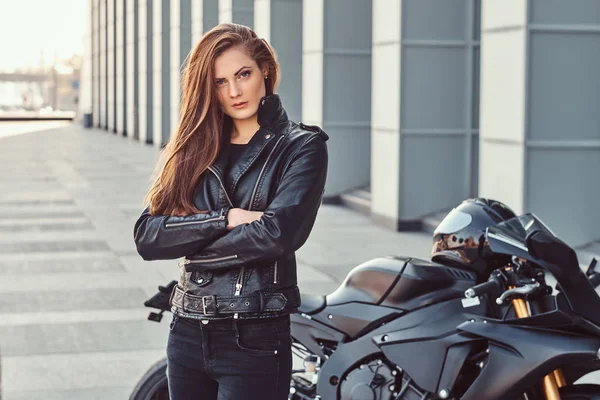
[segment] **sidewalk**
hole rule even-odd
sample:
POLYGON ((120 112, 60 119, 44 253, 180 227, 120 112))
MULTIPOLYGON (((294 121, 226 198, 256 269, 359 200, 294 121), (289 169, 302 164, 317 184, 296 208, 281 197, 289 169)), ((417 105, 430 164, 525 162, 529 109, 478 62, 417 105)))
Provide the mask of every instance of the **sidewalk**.
MULTIPOLYGON (((125 399, 139 378, 153 362, 164 356, 170 314, 159 324, 146 321, 148 310, 141 305, 160 286, 178 277, 178 268, 175 261, 145 262, 136 253, 132 236, 133 225, 142 209, 142 203, 158 154, 156 149, 101 130, 85 130, 76 124, 61 128, 0 138, 0 256, 0 349, 2 368, 2 395, 4 400, 19 400, 43 398, 48 400, 125 399)), ((324 295, 335 289, 351 268, 371 258, 391 254, 407 254, 428 258, 431 241, 429 235, 414 233, 396 233, 377 227, 367 218, 346 209, 332 206, 323 206, 310 239, 298 253, 300 287, 302 291, 324 295)))
MULTIPOLYGON (((100 130, 86 130, 75 124, 60 128, 0 138, 0 245, 0 342, 3 400, 45 399, 50 400, 127 399, 136 382, 152 363, 164 356, 170 315, 159 324, 146 321, 148 310, 141 305, 161 285, 178 278, 176 261, 145 262, 136 252, 132 236, 133 225, 139 215, 158 153, 155 148, 100 130)), ((301 291, 317 294, 326 294, 334 290, 353 267, 369 259, 392 254, 428 258, 432 240, 429 234, 392 232, 374 225, 370 219, 347 209, 333 206, 323 206, 309 240, 297 255, 299 263, 298 277, 301 291)))

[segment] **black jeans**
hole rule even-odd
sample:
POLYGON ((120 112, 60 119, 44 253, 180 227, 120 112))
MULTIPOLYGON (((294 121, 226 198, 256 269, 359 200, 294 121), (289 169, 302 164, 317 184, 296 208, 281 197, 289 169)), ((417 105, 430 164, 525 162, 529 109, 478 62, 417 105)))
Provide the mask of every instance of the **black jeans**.
POLYGON ((168 364, 167 373, 171 400, 256 400, 284 400, 288 398, 292 365, 290 326, 290 316, 265 319, 237 320, 212 320, 205 324, 198 320, 180 317, 175 315, 171 324, 167 347, 167 356, 168 364))

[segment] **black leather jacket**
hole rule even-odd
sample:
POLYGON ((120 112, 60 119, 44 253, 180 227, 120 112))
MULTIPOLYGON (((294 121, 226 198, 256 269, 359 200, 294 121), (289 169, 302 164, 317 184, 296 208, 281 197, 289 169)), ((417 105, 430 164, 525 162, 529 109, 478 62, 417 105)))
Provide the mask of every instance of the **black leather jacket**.
POLYGON ((326 178, 328 158, 326 142, 328 136, 319 128, 289 121, 277 94, 262 98, 258 111, 259 130, 252 138, 238 163, 226 172, 229 149, 229 138, 225 139, 217 160, 201 178, 195 194, 195 205, 202 210, 213 210, 208 213, 181 217, 167 216, 152 216, 146 208, 135 224, 134 236, 139 254, 146 260, 186 258, 180 263, 180 279, 172 293, 170 302, 173 312, 186 317, 207 319, 228 318, 255 318, 272 317, 293 312, 300 304, 300 296, 297 285, 295 251, 305 243, 313 226, 322 198, 326 178), (233 207, 265 212, 260 220, 227 231, 227 212, 233 207), (232 182, 230 187, 224 187, 227 181, 232 182))

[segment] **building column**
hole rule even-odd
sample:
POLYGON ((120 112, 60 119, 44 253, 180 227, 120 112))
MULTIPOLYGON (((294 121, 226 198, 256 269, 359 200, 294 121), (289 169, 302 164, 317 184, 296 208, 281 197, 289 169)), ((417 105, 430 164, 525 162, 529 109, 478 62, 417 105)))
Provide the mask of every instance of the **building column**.
POLYGON ((600 69, 600 16, 596 0, 563 3, 556 1, 527 0, 523 2, 485 2, 482 11, 481 106, 480 120, 481 134, 480 195, 505 202, 518 213, 534 212, 560 237, 572 246, 578 246, 599 239, 600 214, 597 210, 600 188, 596 174, 600 169, 600 81, 597 76, 600 69))
POLYGON ((115 82, 116 93, 115 108, 115 116, 116 122, 115 124, 116 132, 121 135, 126 136, 127 103, 126 102, 127 87, 126 80, 126 68, 127 64, 126 49, 126 32, 127 30, 125 14, 127 5, 126 1, 118 1, 116 4, 116 13, 115 26, 116 34, 115 38, 116 44, 116 49, 115 53, 116 57, 115 82))
POLYGON ((170 112, 169 108, 170 102, 170 30, 171 0, 161 0, 154 3, 153 8, 153 77, 153 142, 157 147, 161 147, 168 141, 170 128, 170 112))
POLYGON ((224 23, 231 22, 247 26, 253 29, 254 21, 254 0, 219 0, 219 23, 224 23))
POLYGON ((138 72, 139 104, 138 108, 139 140, 143 143, 153 143, 153 100, 154 96, 153 83, 153 27, 152 23, 153 17, 153 0, 139 0, 138 9, 138 72))
POLYGON ((99 64, 99 113, 98 127, 106 129, 107 125, 107 46, 107 28, 106 24, 107 20, 107 0, 99 0, 99 58, 98 56, 99 64))
POLYGON ((434 0, 374 0, 373 17, 374 24, 373 37, 372 119, 371 210, 374 221, 395 230, 419 229, 424 216, 451 208, 476 193, 477 137, 476 121, 478 84, 478 28, 479 2, 474 0, 454 0, 442 2, 434 0))
POLYGON ((192 10, 191 9, 191 0, 177 0, 172 2, 171 13, 170 36, 171 55, 170 76, 170 135, 174 135, 178 126, 180 115, 181 93, 181 88, 184 64, 192 46, 191 37, 192 30, 191 21, 192 10))
POLYGON ((93 126, 99 126, 100 116, 100 54, 100 0, 91 0, 92 8, 92 77, 92 110, 93 126))
POLYGON ((191 0, 192 28, 192 48, 199 41, 204 34, 218 24, 219 18, 219 3, 213 0, 191 0))
POLYGON ((109 131, 114 132, 116 129, 115 119, 116 97, 115 76, 116 68, 116 54, 115 41, 116 37, 115 32, 116 27, 115 22, 115 0, 107 0, 107 64, 107 121, 106 126, 109 131))
POLYGON ((303 0, 303 57, 302 72, 303 80, 302 103, 302 121, 307 124, 315 124, 321 126, 330 137, 329 146, 329 162, 328 179, 325 190, 325 197, 334 198, 351 189, 367 185, 370 180, 370 131, 371 109, 371 28, 372 4, 371 0, 303 0))
POLYGON ((254 7, 254 29, 258 35, 268 41, 276 51, 282 74, 278 91, 290 119, 297 121, 301 119, 302 111, 302 0, 255 0, 254 7))
POLYGON ((125 37, 126 79, 125 109, 126 115, 126 133, 128 137, 139 140, 138 116, 139 98, 138 92, 139 88, 138 77, 139 72, 138 61, 138 33, 139 29, 138 22, 139 15, 138 0, 126 0, 125 4, 126 8, 126 39, 125 37))

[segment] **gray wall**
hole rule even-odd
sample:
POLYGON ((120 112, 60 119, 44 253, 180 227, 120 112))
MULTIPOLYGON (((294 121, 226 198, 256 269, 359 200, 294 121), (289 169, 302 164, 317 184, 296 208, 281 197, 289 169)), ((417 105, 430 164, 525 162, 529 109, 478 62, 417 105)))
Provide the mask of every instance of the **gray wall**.
POLYGON ((518 212, 533 212, 541 218, 560 236, 565 238, 570 244, 579 245, 599 237, 600 214, 597 210, 597 203, 600 193, 596 171, 600 171, 600 114, 597 109, 600 102, 600 11, 597 1, 589 0, 570 2, 529 0, 516 9, 501 3, 483 3, 481 127, 482 139, 480 186, 482 195, 503 199, 518 212))
POLYGON ((283 73, 279 92, 292 119, 322 126, 329 135, 330 166, 326 194, 333 197, 358 187, 371 187, 370 210, 376 220, 392 229, 415 228, 424 216, 452 207, 465 198, 478 195, 502 200, 518 212, 534 211, 573 246, 599 238, 600 213, 595 210, 600 188, 594 173, 600 169, 600 79, 600 11, 595 0, 568 2, 553 0, 493 1, 463 0, 243 0, 184 0, 177 16, 171 16, 176 0, 129 0, 122 13, 114 8, 117 0, 90 0, 90 87, 95 126, 128 132, 138 123, 139 142, 162 145, 173 131, 178 115, 180 67, 189 50, 217 22, 231 21, 252 26, 272 43, 278 53, 283 73))
POLYGON ((374 217, 383 224, 392 228, 413 229, 425 215, 450 208, 465 198, 474 195, 477 190, 477 159, 478 147, 477 114, 479 42, 479 2, 474 0, 407 0, 393 4, 386 0, 375 0, 373 19, 376 23, 373 41, 374 54, 373 63, 374 74, 372 84, 373 100, 372 104, 373 120, 372 135, 373 155, 371 179, 372 197, 371 209, 374 217), (378 156, 385 154, 390 158, 378 156))

